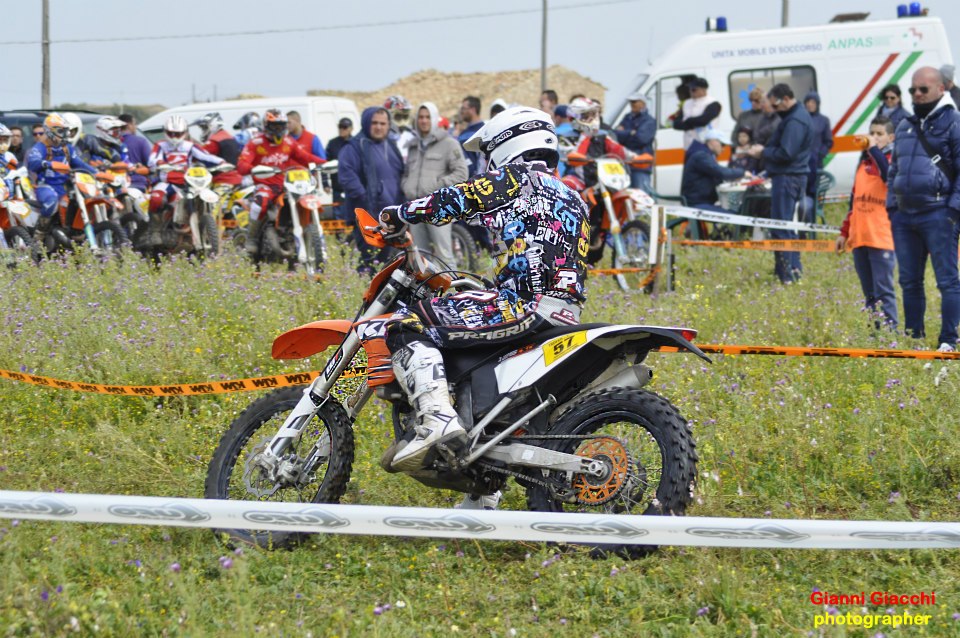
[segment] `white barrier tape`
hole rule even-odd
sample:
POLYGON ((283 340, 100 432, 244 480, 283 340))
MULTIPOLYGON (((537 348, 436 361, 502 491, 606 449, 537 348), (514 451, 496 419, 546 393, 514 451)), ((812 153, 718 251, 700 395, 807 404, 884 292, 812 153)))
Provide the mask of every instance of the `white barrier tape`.
POLYGON ((717 223, 773 229, 818 232, 830 234, 839 234, 840 229, 833 226, 764 218, 751 217, 735 214, 730 214, 685 207, 664 206, 665 215, 676 217, 717 223))
POLYGON ((231 529, 245 529, 415 537, 463 538, 549 542, 777 548, 865 549, 960 548, 960 523, 713 518, 466 510, 350 505, 215 500, 135 496, 0 491, 0 518, 231 529))

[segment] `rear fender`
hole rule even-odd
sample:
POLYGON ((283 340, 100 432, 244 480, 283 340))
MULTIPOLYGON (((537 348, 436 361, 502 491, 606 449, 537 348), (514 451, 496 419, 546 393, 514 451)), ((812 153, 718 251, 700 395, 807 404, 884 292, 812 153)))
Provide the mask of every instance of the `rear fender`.
POLYGON ((637 354, 641 360, 652 350, 665 346, 673 347, 691 352, 709 362, 709 358, 686 337, 693 338, 696 331, 677 328, 625 325, 610 325, 570 333, 535 344, 528 350, 521 349, 517 355, 504 358, 495 368, 498 389, 500 393, 513 392, 532 385, 547 377, 546 381, 559 381, 566 386, 562 379, 567 377, 574 378, 577 374, 567 375, 566 370, 582 370, 594 367, 596 356, 605 354, 611 359, 621 354, 637 354))
POLYGON ((323 351, 330 346, 339 345, 352 329, 352 322, 347 320, 322 320, 303 325, 288 331, 280 335, 274 340, 271 354, 274 359, 300 359, 309 357, 323 351))

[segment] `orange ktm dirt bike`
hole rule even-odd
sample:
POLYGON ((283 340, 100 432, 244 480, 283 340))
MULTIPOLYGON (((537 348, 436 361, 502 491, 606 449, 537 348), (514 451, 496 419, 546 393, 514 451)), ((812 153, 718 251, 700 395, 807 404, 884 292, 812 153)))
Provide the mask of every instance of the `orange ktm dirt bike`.
MULTIPOLYGON (((572 511, 611 514, 682 514, 691 500, 698 461, 689 425, 666 399, 644 388, 653 373, 643 362, 649 351, 671 345, 709 359, 690 341, 697 333, 688 329, 595 323, 551 328, 521 337, 507 345, 443 351, 452 400, 471 441, 458 455, 440 443, 425 468, 407 474, 428 487, 460 491, 477 496, 496 493, 510 477, 526 490, 527 506, 534 511, 572 511)), ((373 278, 354 320, 316 321, 284 333, 274 341, 272 353, 276 359, 306 358, 335 347, 320 375, 309 386, 279 389, 257 400, 244 410, 222 437, 210 463, 205 484, 206 498, 309 503, 337 503, 345 491, 354 459, 354 426, 361 411, 373 395, 391 403, 394 435, 398 440, 414 438, 414 413, 396 379, 384 338, 387 320, 397 308, 443 294, 485 294, 483 282, 473 276, 437 271, 405 235, 401 255, 373 278), (362 348, 366 353, 366 378, 343 403, 330 392, 362 348)), ((218 530, 236 541, 281 548, 305 537, 297 532, 218 530)), ((357 208, 357 224, 368 244, 385 247, 376 219, 357 208)), ((618 543, 614 534, 610 543, 594 550, 633 556, 650 549, 618 543)))

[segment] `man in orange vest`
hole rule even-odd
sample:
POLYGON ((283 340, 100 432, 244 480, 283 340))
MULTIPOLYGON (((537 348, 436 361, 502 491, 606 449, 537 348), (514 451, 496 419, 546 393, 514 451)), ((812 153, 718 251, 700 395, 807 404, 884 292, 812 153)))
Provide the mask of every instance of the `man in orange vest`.
MULTIPOLYGON (((838 254, 849 249, 853 253, 855 269, 860 279, 866 307, 875 312, 879 309, 887 326, 896 331, 898 323, 897 306, 894 284, 894 268, 896 263, 891 225, 886 205, 887 193, 886 181, 889 164, 893 151, 894 129, 891 119, 878 115, 869 126, 868 148, 863 151, 856 173, 850 201, 850 209, 841 227, 841 234, 836 243, 838 254)), ((880 328, 880 321, 876 320, 875 327, 880 328)))
POLYGON ((287 113, 287 116, 289 129, 288 133, 306 152, 325 160, 327 159, 324 147, 320 139, 314 134, 308 131, 303 127, 301 115, 297 111, 293 110, 287 113))

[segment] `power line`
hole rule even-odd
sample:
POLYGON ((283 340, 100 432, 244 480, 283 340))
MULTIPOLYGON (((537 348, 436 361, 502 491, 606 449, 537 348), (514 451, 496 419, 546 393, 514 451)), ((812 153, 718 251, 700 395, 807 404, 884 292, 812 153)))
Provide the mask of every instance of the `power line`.
MULTIPOLYGON (((342 25, 331 25, 307 27, 288 27, 284 28, 198 34, 176 34, 152 36, 138 36, 99 38, 74 38, 50 40, 50 44, 72 44, 172 40, 222 38, 244 36, 256 36, 342 30, 349 30, 382 27, 392 27, 406 25, 420 25, 430 23, 461 21, 485 18, 501 18, 508 15, 537 14, 541 13, 541 8, 514 10, 440 17, 359 23, 342 25)), ((598 6, 637 3, 643 0, 599 0, 550 7, 550 11, 556 11, 582 9, 592 9, 598 6)), ((0 46, 31 45, 39 44, 40 40, 28 40, 24 41, 0 41, 0 46)))

